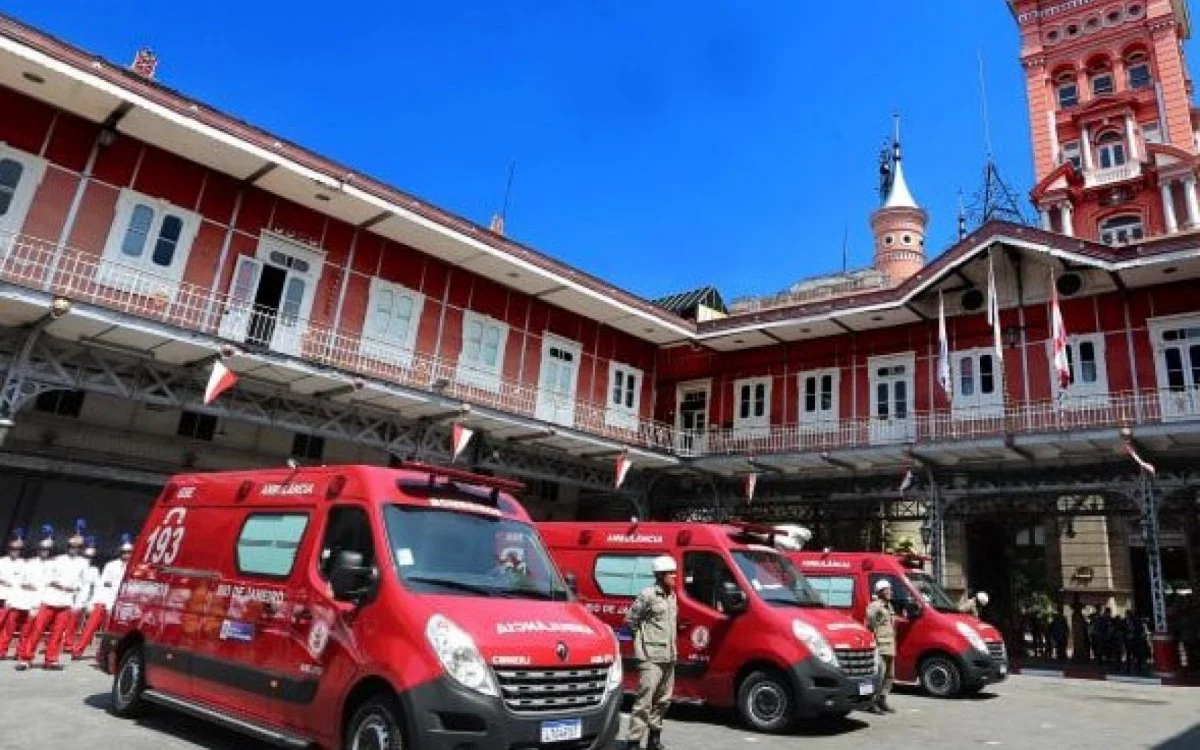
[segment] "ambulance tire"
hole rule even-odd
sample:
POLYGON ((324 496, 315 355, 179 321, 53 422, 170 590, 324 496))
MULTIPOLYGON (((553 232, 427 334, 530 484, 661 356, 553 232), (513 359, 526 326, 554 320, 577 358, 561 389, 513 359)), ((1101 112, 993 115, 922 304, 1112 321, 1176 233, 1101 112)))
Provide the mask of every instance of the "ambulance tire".
POLYGON ((343 746, 344 750, 400 750, 404 747, 402 723, 396 702, 389 696, 380 695, 370 699, 361 705, 355 712, 347 726, 343 746))
POLYGON ((775 734, 785 732, 791 728, 794 722, 795 703, 791 687, 784 675, 773 671, 756 671, 749 674, 741 683, 738 689, 737 702, 739 716, 747 726, 758 732, 775 734))
POLYGON ((939 698, 950 698, 958 696, 961 692, 963 682, 961 670, 952 658, 941 655, 934 655, 925 658, 921 663, 919 674, 920 683, 922 688, 928 695, 939 698))
POLYGON ((146 710, 146 703, 142 695, 145 688, 145 657, 141 645, 131 645, 122 653, 118 669, 114 675, 111 696, 111 709, 113 714, 122 718, 132 718, 140 715, 146 710))

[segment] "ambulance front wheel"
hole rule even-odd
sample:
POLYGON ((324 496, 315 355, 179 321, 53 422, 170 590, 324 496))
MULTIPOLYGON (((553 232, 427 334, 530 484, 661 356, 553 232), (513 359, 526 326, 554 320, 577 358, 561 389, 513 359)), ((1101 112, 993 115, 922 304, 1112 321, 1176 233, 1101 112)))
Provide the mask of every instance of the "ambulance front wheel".
POLYGON ((939 654, 925 658, 921 664, 919 672, 920 683, 925 692, 934 697, 941 698, 949 698, 957 696, 961 693, 963 682, 961 670, 953 659, 939 654))
POLYGON ((404 747, 403 734, 395 701, 385 696, 379 696, 369 700, 357 709, 346 728, 346 737, 343 746, 347 750, 400 750, 404 747))
POLYGON ((795 704, 790 686, 783 674, 767 671, 755 671, 744 679, 738 689, 738 711, 743 721, 751 728, 757 731, 767 733, 781 733, 787 731, 793 724, 795 704))
POLYGON ((123 718, 135 717, 145 709, 143 694, 145 687, 145 662, 144 651, 140 645, 132 645, 123 652, 113 682, 111 700, 113 714, 123 718))

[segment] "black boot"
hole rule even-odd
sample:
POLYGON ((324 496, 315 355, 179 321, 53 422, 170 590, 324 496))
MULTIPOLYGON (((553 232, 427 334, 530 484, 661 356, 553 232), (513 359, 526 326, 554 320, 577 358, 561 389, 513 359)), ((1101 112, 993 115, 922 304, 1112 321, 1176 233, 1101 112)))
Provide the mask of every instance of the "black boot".
POLYGON ((895 709, 890 706, 887 702, 886 698, 880 700, 878 705, 882 712, 891 713, 895 713, 895 709))
POLYGON ((650 731, 648 741, 647 750, 668 750, 661 742, 661 731, 650 731))

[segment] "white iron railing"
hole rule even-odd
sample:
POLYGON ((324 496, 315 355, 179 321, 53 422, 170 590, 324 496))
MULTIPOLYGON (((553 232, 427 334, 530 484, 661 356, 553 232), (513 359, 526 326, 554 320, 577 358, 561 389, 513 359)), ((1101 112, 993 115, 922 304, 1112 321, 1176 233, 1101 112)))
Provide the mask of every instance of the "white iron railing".
MULTIPOLYGON (((365 340, 365 335, 307 321, 284 321, 276 310, 255 306, 196 285, 169 280, 133 267, 101 259, 92 254, 21 235, 0 234, 0 280, 220 338, 223 319, 234 319, 241 338, 236 343, 253 342, 270 346, 274 332, 287 323, 300 334, 297 355, 304 360, 329 365, 345 371, 401 385, 442 392, 472 404, 496 408, 512 414, 535 417, 539 398, 552 395, 540 389, 488 373, 476 372, 457 363, 418 352, 406 352, 387 342, 365 340)), ((673 447, 671 427, 648 419, 606 420, 606 405, 575 398, 573 422, 566 426, 627 444, 667 452, 673 447)))
MULTIPOLYGON (((695 434, 650 419, 612 418, 605 404, 575 398, 570 428, 627 444, 687 457, 839 451, 889 443, 923 444, 1152 424, 1181 419, 1200 419, 1200 393, 1150 390, 1007 405, 1002 411, 993 405, 976 411, 962 409, 910 414, 906 420, 885 422, 865 417, 815 425, 787 424, 751 431, 715 427, 695 434)), ((253 307, 197 285, 166 280, 141 270, 104 261, 92 254, 26 237, 0 234, 0 280, 220 338, 223 318, 239 317, 246 337, 269 345, 274 328, 282 324, 275 310, 253 307)), ((366 339, 359 333, 298 320, 298 357, 351 373, 452 396, 472 404, 495 408, 510 414, 537 418, 539 399, 562 397, 514 380, 497 377, 436 356, 402 350, 389 343, 366 339)))

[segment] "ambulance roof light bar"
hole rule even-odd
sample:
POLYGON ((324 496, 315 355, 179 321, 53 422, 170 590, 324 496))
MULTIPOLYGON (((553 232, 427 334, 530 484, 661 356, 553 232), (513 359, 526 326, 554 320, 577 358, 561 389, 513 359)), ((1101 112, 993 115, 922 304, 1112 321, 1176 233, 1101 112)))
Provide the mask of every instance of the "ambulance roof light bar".
POLYGON ((405 461, 400 463, 400 469, 427 474, 429 478, 429 483, 433 484, 435 478, 439 477, 516 494, 523 492, 525 488, 523 483, 506 479, 481 475, 469 471, 414 461, 405 461))

